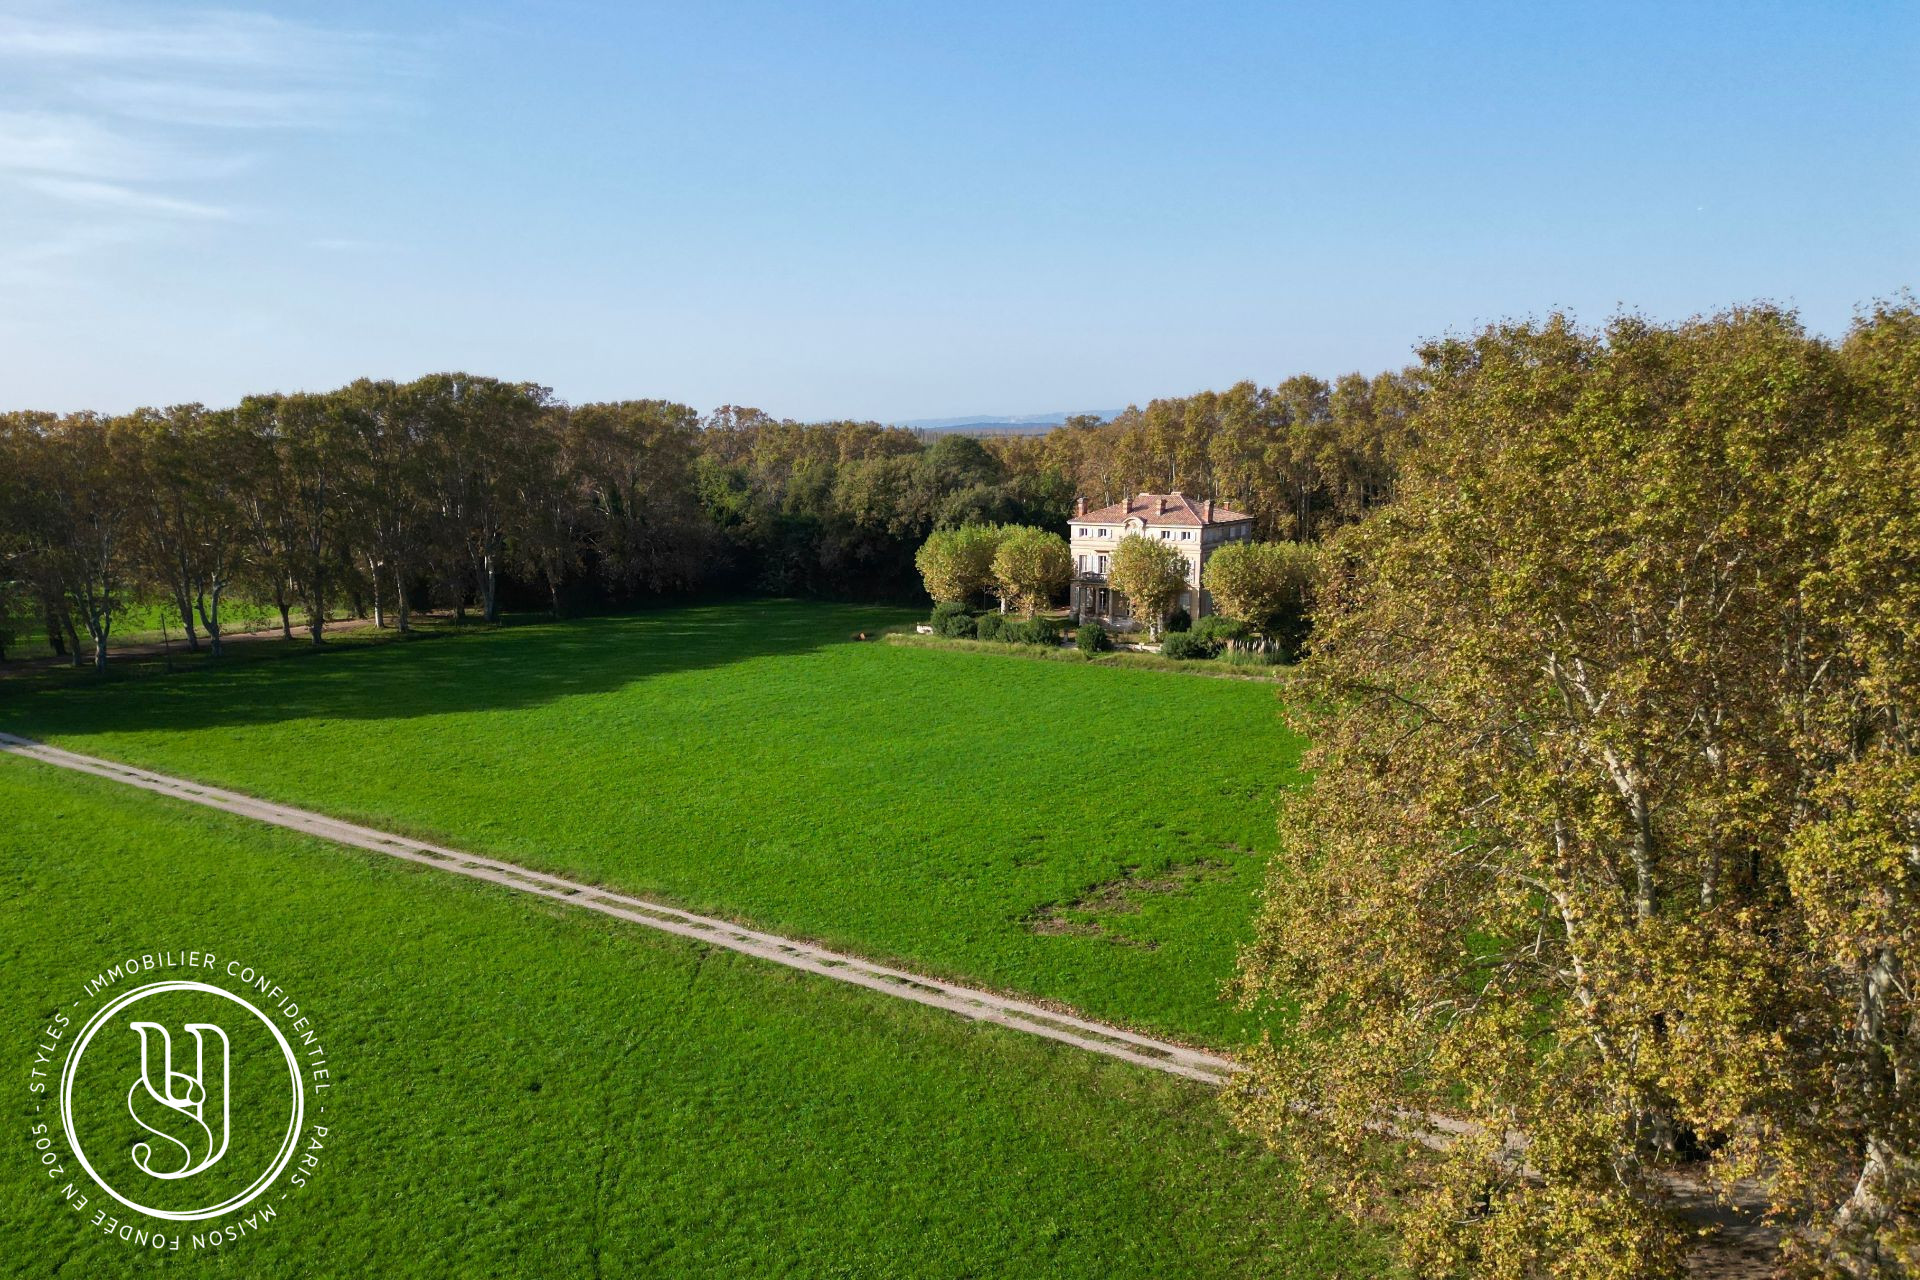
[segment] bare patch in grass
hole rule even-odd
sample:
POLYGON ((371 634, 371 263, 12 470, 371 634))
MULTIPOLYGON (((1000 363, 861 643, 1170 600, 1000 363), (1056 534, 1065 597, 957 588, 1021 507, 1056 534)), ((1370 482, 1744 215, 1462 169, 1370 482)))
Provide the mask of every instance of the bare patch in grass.
POLYGON ((1078 936, 1103 937, 1114 943, 1151 950, 1157 948, 1157 943, 1125 936, 1109 929, 1101 918, 1138 913, 1145 897, 1185 893, 1198 883, 1230 871, 1229 864, 1216 859, 1202 858, 1170 866, 1156 876, 1142 876, 1138 867, 1125 867, 1121 876, 1092 886, 1073 900, 1042 905, 1021 918, 1028 931, 1045 936, 1078 936))

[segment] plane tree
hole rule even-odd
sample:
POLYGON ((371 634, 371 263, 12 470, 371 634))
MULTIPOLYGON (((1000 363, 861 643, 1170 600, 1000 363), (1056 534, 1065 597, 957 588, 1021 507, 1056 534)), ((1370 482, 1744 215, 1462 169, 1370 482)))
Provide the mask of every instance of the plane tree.
POLYGON ((1162 624, 1183 590, 1187 589, 1188 560, 1168 542, 1131 533, 1120 540, 1111 556, 1108 578, 1110 586, 1126 596, 1135 614, 1148 620, 1151 635, 1158 637, 1162 624))
POLYGON ((1590 333, 1557 318, 1430 344, 1423 353, 1428 391, 1396 501, 1332 538, 1313 647, 1288 714, 1311 742, 1308 786, 1281 809, 1282 840, 1236 990, 1281 1025, 1250 1057, 1252 1087, 1235 1095, 1235 1113, 1362 1213, 1392 1207, 1415 1275, 1490 1277, 1551 1273, 1583 1279, 1684 1275, 1687 1237, 1672 1210, 1678 1171, 1726 1189, 1760 1187, 1808 1274, 1897 1276, 1920 1264, 1911 1208, 1920 1189, 1920 973, 1920 593, 1913 586, 1920 507, 1920 323, 1911 305, 1880 309, 1838 351, 1777 310, 1755 307, 1667 328, 1629 317, 1590 333), (1380 1137, 1420 1129, 1462 1135, 1439 1150, 1380 1137))
POLYGON ((1016 526, 1005 530, 992 559, 992 577, 997 595, 1018 607, 1029 617, 1048 607, 1066 586, 1071 575, 1071 558, 1067 542, 1059 534, 1029 526, 1016 526))

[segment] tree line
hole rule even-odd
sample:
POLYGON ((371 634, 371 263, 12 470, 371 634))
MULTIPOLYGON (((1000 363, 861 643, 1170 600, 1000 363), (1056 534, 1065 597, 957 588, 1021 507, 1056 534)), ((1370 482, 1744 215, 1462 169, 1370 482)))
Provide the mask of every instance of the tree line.
POLYGON ((1080 418, 1039 438, 930 436, 868 422, 799 423, 730 405, 706 415, 662 399, 567 406, 542 386, 453 372, 400 383, 363 379, 330 392, 253 395, 226 409, 192 404, 120 414, 0 413, 0 652, 14 636, 41 631, 55 652, 103 665, 116 620, 135 598, 162 602, 190 647, 220 653, 228 603, 239 597, 275 608, 289 638, 297 622, 316 644, 340 610, 407 631, 413 610, 431 606, 496 620, 505 601, 560 610, 705 589, 905 599, 918 593, 915 553, 931 532, 974 524, 1063 528, 1078 495, 1101 503, 1150 486, 1204 492, 1252 511, 1264 531, 1316 539, 1389 497, 1420 384, 1413 372, 1324 382, 1300 376, 1267 390, 1250 383, 1128 410, 1110 423, 1080 418))
POLYGON ((1067 490, 1099 507, 1136 493, 1177 491, 1208 496, 1254 517, 1256 538, 1314 542, 1393 497, 1401 456, 1412 443, 1427 374, 1422 365, 1371 377, 1354 372, 1331 382, 1300 374, 1269 388, 1244 380, 1223 392, 1207 391, 1129 408, 1110 421, 1082 415, 1041 436, 992 436, 985 443, 1011 472, 1060 475, 1067 490))
POLYGON ((79 661, 84 646, 101 666, 117 614, 137 595, 158 598, 177 616, 190 647, 222 648, 224 602, 240 591, 274 604, 289 637, 294 613, 317 644, 332 609, 342 605, 407 630, 417 602, 441 602, 497 619, 507 577, 542 587, 556 604, 562 586, 588 564, 608 582, 647 591, 683 586, 698 578, 705 526, 693 496, 695 415, 660 401, 561 407, 543 387, 448 373, 401 384, 363 380, 329 393, 250 396, 228 410, 189 405, 122 415, 17 413, 0 416, 0 541, 10 617, 44 625, 50 645, 79 661))

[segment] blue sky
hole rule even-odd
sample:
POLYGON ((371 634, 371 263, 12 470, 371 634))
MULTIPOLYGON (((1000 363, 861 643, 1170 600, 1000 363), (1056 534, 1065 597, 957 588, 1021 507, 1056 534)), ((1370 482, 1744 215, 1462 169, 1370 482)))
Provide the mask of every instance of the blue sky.
POLYGON ((1920 4, 1557 5, 525 4, 336 3, 225 8, 0 1, 0 406, 118 409, 457 367, 548 384, 569 401, 646 396, 757 406, 785 417, 905 418, 1114 406, 1236 381, 1400 366, 1421 337, 1564 307, 1595 323, 1623 305, 1666 319, 1763 297, 1797 306, 1814 329, 1840 333, 1857 303, 1920 283, 1920 4))

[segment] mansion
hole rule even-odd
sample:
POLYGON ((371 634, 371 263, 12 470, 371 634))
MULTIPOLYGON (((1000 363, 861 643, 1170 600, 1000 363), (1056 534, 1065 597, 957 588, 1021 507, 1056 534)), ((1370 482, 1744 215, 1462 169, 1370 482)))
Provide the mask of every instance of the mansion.
POLYGON ((1206 561, 1221 545, 1252 539, 1253 517, 1218 505, 1210 499, 1194 500, 1177 491, 1165 494, 1142 493, 1090 512, 1084 498, 1079 499, 1069 530, 1073 567, 1070 608, 1076 620, 1102 619, 1124 628, 1135 624, 1127 598, 1107 585, 1110 558, 1123 536, 1143 536, 1168 542, 1188 560, 1187 585, 1175 603, 1196 619, 1213 612, 1210 597, 1201 584, 1206 561))

